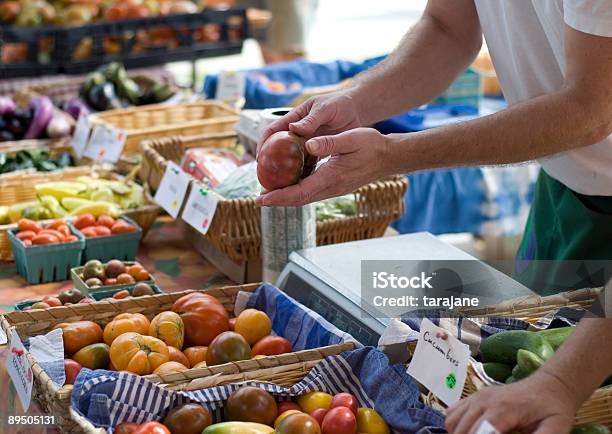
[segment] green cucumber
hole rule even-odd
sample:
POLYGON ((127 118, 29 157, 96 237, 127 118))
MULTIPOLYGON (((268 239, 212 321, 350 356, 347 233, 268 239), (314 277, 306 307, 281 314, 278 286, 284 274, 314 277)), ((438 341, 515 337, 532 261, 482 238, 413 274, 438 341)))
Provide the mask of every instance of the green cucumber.
POLYGON ((506 381, 507 378, 511 376, 512 370, 512 366, 506 364, 494 362, 483 363, 483 367, 486 374, 495 381, 502 382, 506 381))
POLYGON ((573 428, 570 434, 611 434, 609 429, 603 425, 591 423, 591 424, 580 425, 573 428))
POLYGON ((506 331, 495 334, 483 340, 480 347, 480 352, 485 362, 495 362, 513 365, 517 364, 517 353, 519 349, 525 349, 535 354, 544 360, 548 360, 554 353, 552 346, 545 338, 536 333, 522 330, 518 331, 506 331))
POLYGON ((544 360, 537 355, 527 350, 523 349, 519 349, 517 353, 517 366, 519 366, 521 371, 529 375, 536 371, 544 365, 544 360))
POLYGON ((558 349, 571 334, 575 328, 570 326, 558 328, 545 330, 536 333, 545 338, 551 345, 555 351, 558 349))
POLYGON ((525 378, 529 376, 531 374, 530 373, 523 371, 521 367, 518 364, 513 368, 512 373, 512 378, 513 376, 515 380, 520 380, 525 378))

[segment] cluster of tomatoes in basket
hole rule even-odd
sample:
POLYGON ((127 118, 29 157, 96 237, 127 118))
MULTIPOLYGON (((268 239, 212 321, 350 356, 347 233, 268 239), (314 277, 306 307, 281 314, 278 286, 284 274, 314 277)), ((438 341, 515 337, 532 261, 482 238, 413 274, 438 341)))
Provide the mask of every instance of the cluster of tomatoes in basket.
POLYGON ((79 240, 77 236, 72 234, 65 220, 61 219, 54 220, 48 224, 44 226, 33 220, 23 218, 18 221, 17 228, 18 230, 15 236, 27 247, 35 245, 43 245, 65 243, 70 242, 74 242, 79 240))
MULTIPOLYGON (((89 260, 77 274, 82 281, 86 284, 88 288, 96 288, 121 284, 131 284, 137 282, 143 282, 151 279, 151 275, 141 264, 137 263, 129 264, 116 259, 112 259, 105 264, 98 260, 89 260)), ((152 295, 150 294, 139 294, 142 295, 152 295)))
POLYGON ((67 384, 72 384, 81 367, 92 369, 109 369, 142 375, 173 372, 236 361, 291 352, 293 347, 285 338, 271 335, 271 320, 264 312, 253 309, 244 310, 238 317, 230 319, 227 311, 221 302, 213 296, 194 292, 177 299, 171 310, 162 312, 151 319, 140 313, 120 313, 104 326, 91 321, 79 321, 59 324, 55 327, 63 330, 67 384))
POLYGON ((82 214, 74 220, 74 226, 87 238, 93 237, 108 236, 116 234, 129 233, 137 231, 137 228, 121 218, 116 219, 107 215, 101 215, 97 218, 91 214, 82 214))
POLYGON ((185 404, 171 409, 161 422, 149 422, 142 424, 123 422, 114 429, 113 433, 122 434, 271 434, 389 434, 390 430, 384 420, 375 410, 367 408, 358 408, 357 399, 350 393, 339 393, 333 396, 324 392, 310 392, 297 398, 297 402, 285 400, 278 401, 268 392, 260 388, 252 386, 244 386, 232 393, 223 406, 224 422, 213 424, 210 412, 203 406, 196 404, 185 404))

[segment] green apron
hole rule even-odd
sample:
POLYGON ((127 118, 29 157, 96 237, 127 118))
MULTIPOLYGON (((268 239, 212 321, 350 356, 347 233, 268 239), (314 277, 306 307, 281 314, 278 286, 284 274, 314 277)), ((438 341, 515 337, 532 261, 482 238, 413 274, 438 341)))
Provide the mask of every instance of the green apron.
POLYGON ((550 176, 542 168, 536 185, 534 199, 523 238, 516 257, 514 278, 541 295, 547 295, 558 292, 589 287, 598 287, 604 285, 610 277, 612 269, 612 196, 588 196, 576 193, 550 176))

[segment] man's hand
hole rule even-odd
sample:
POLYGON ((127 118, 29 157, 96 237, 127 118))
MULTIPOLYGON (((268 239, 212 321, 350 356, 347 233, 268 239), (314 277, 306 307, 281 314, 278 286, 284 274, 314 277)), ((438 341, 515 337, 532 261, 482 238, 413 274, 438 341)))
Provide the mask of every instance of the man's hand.
POLYGON ((352 98, 342 91, 311 98, 279 119, 272 123, 263 131, 258 145, 258 149, 269 136, 279 131, 290 131, 300 136, 308 138, 325 135, 333 135, 362 126, 356 107, 352 98))
POLYGON ((386 163, 389 159, 388 152, 388 146, 389 136, 385 136, 370 128, 358 128, 333 136, 323 136, 308 140, 305 147, 309 153, 321 157, 330 156, 329 160, 324 163, 311 175, 302 180, 299 184, 267 193, 257 198, 256 203, 261 206, 300 206, 327 198, 346 194, 369 182, 379 179, 387 174, 386 163))
POLYGON ((570 432, 578 406, 572 393, 559 379, 545 372, 539 371, 528 378, 510 385, 488 387, 467 398, 460 401, 447 411, 446 428, 450 434, 473 434, 484 420, 489 421, 500 433, 507 433, 518 429, 521 433, 540 434, 566 434, 570 432))

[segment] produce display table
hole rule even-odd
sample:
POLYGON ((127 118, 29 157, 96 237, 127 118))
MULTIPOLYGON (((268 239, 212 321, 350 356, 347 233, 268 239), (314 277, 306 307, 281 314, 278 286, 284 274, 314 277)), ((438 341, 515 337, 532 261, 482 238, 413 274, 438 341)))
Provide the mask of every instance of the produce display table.
MULTIPOLYGON (((166 217, 158 220, 139 248, 138 261, 154 274, 158 285, 166 292, 173 292, 191 288, 195 289, 233 284, 229 280, 186 244, 177 225, 166 217)), ((17 416, 26 414, 30 416, 44 415, 37 403, 32 402, 28 411, 24 413, 12 383, 8 376, 5 365, 7 347, 3 345, 0 349, 0 432, 7 434, 25 433, 34 434, 54 434, 58 432, 55 428, 41 425, 8 425, 8 415, 17 416)), ((23 300, 40 298, 49 294, 56 294, 63 290, 74 286, 71 281, 50 283, 39 285, 29 285, 17 274, 14 263, 0 263, 0 308, 2 312, 12 310, 15 303, 23 300)))

